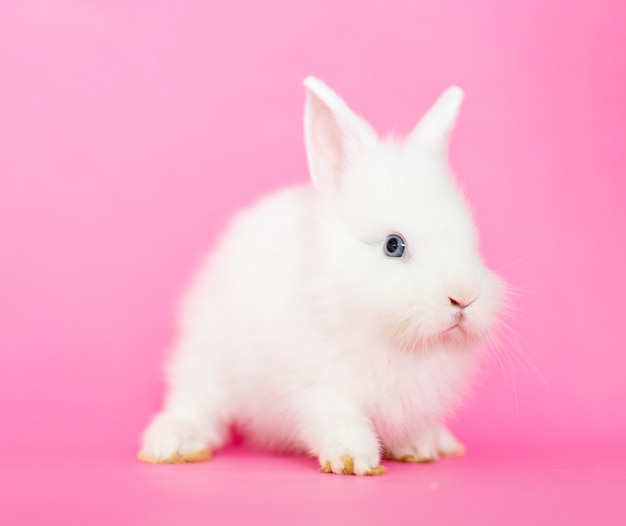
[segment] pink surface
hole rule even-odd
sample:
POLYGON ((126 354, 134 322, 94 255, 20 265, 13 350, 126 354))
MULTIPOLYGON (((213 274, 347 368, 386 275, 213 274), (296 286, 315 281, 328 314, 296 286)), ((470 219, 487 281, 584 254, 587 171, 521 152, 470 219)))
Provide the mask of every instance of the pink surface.
POLYGON ((619 496, 624 494, 626 332, 621 318, 625 287, 626 165, 626 58, 626 3, 616 0, 473 2, 424 0, 261 2, 86 2, 33 0, 0 3, 0 343, 1 449, 10 455, 0 463, 0 492, 9 504, 0 509, 2 524, 35 524, 50 516, 101 523, 193 523, 205 515, 235 509, 233 519, 272 509, 275 519, 347 522, 345 514, 379 524, 389 518, 410 523, 417 507, 445 522, 469 517, 478 508, 477 523, 560 517, 579 519, 624 517, 619 496), (307 180, 300 122, 304 95, 299 81, 309 73, 322 77, 380 129, 408 130, 443 87, 455 82, 468 93, 453 144, 452 161, 476 208, 485 256, 518 290, 514 311, 504 319, 519 337, 505 333, 497 359, 487 361, 471 398, 452 427, 471 449, 468 457, 431 466, 391 466, 386 476, 373 481, 318 476, 311 461, 229 451, 205 466, 148 468, 132 461, 138 435, 160 402, 160 361, 171 339, 173 305, 200 257, 234 209, 276 186, 307 180), (531 358, 535 368, 521 365, 520 350, 531 358), (175 508, 187 519, 174 520, 175 508))
POLYGON ((206 464, 149 466, 116 456, 4 460, 0 465, 0 481, 2 488, 0 518, 5 518, 2 524, 61 524, 69 526, 91 524, 140 525, 260 524, 315 525, 451 524, 504 525, 557 524, 561 525, 622 524, 626 523, 626 508, 623 503, 626 486, 625 454, 623 450, 575 452, 562 450, 546 452, 478 450, 463 458, 418 466, 386 462, 387 472, 384 477, 350 477, 317 473, 313 459, 274 456, 229 449, 206 464))

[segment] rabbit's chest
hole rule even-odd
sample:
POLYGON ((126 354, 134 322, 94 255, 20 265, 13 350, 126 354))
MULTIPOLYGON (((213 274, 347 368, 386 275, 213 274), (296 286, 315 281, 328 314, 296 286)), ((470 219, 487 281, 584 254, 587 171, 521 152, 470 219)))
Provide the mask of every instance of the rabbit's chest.
POLYGON ((443 419, 460 398, 466 384, 473 360, 472 353, 451 352, 441 352, 420 356, 403 355, 399 356, 389 355, 383 360, 370 364, 372 368, 367 373, 371 379, 370 388, 362 391, 364 405, 379 433, 383 439, 407 433, 443 419))

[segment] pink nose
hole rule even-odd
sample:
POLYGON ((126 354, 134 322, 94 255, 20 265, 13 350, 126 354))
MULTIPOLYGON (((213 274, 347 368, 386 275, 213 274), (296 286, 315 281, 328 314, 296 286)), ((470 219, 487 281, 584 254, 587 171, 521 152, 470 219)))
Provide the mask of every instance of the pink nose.
POLYGON ((463 309, 465 308, 473 302, 473 300, 471 301, 466 302, 449 297, 450 302, 452 306, 459 307, 457 308, 463 309))

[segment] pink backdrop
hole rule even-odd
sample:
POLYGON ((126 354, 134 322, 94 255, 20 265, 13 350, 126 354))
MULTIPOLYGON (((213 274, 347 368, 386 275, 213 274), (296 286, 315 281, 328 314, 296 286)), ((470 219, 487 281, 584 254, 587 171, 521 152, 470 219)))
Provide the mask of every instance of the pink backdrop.
POLYGON ((141 429, 158 406, 162 390, 159 365, 171 339, 173 308, 184 284, 228 217, 237 209, 268 190, 307 179, 302 137, 303 78, 312 73, 327 81, 380 130, 407 131, 444 86, 457 82, 468 94, 453 141, 452 162, 475 206, 486 260, 520 291, 514 298, 515 310, 505 320, 520 338, 502 339, 501 362, 487 361, 472 396, 453 427, 471 448, 561 446, 600 448, 626 444, 626 340, 622 309, 626 288, 626 181, 626 58, 626 4, 619 0, 500 1, 496 0, 247 1, 213 2, 189 0, 178 2, 38 0, 0 3, 0 406, 2 410, 1 450, 45 457, 51 450, 132 459, 141 429), (516 347, 529 356, 538 371, 520 366, 516 347))

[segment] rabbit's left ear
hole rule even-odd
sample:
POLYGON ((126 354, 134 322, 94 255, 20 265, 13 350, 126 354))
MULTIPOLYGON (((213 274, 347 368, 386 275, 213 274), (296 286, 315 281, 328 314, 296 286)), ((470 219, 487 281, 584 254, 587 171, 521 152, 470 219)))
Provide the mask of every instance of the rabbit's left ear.
POLYGON ((370 125, 355 114, 337 94, 317 78, 309 77, 302 81, 306 89, 306 97, 304 121, 305 144, 310 174, 314 186, 323 193, 333 193, 340 188, 342 179, 353 160, 359 157, 364 147, 377 141, 377 134, 370 125))
POLYGON ((464 95, 463 90, 457 86, 451 86, 444 91, 433 105, 422 118, 409 136, 408 141, 414 143, 424 146, 433 151, 445 155, 448 150, 450 133, 456 122, 457 118, 464 95))

